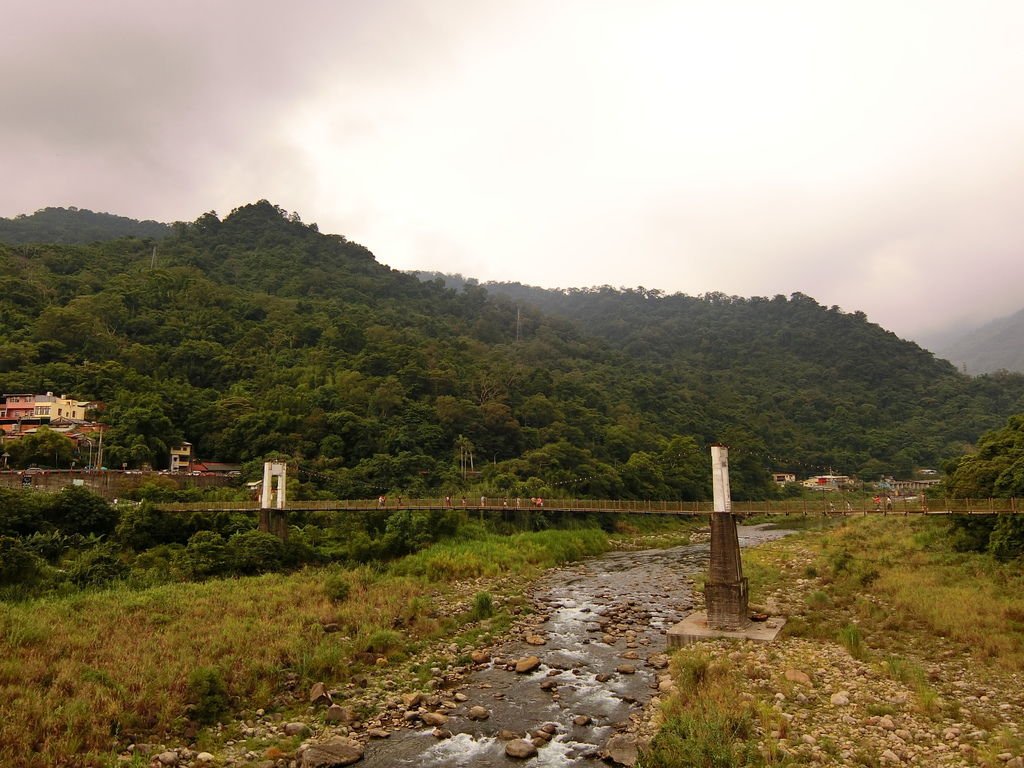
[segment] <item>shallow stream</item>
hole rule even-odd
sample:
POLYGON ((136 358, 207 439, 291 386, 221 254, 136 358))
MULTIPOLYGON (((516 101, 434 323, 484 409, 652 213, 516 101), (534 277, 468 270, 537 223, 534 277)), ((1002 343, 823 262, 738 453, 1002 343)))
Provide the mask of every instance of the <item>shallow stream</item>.
MULTIPOLYGON (((533 598, 545 620, 537 625, 535 632, 547 642, 538 647, 518 638, 494 648, 491 662, 463 678, 455 688, 439 692, 444 699, 467 698, 448 712, 449 720, 443 725, 453 736, 439 740, 432 727, 400 730, 387 739, 369 743, 362 766, 484 767, 523 764, 530 766, 562 766, 593 765, 607 739, 628 727, 630 715, 638 712, 656 692, 659 655, 666 651, 665 632, 693 608, 689 576, 707 569, 709 547, 705 544, 663 549, 611 553, 554 571, 538 583, 533 598), (497 737, 502 729, 527 737, 544 726, 555 732, 534 758, 523 761, 505 757, 505 741, 497 737), (533 654, 542 660, 537 670, 523 675, 508 668, 519 659, 533 654), (490 711, 487 720, 470 720, 469 709, 478 705, 490 711)), ((741 546, 753 545, 788 533, 761 526, 738 528, 741 546)))

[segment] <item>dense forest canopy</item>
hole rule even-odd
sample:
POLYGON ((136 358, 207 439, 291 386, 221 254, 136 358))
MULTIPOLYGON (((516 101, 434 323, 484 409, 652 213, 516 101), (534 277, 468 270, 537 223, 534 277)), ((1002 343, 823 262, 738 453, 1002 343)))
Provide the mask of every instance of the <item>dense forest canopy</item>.
POLYGON ((133 237, 159 239, 168 236, 173 231, 170 225, 150 220, 140 221, 107 213, 97 213, 87 209, 48 207, 29 215, 20 215, 9 219, 0 217, 0 243, 16 244, 38 242, 69 244, 83 244, 124 237, 133 237))
POLYGON ((442 278, 424 281, 379 264, 368 250, 337 235, 327 235, 264 200, 220 218, 211 211, 160 242, 156 261, 148 239, 126 238, 86 245, 36 244, 0 246, 0 385, 4 392, 57 392, 106 403, 108 464, 166 466, 169 447, 186 438, 204 458, 244 462, 274 455, 293 458, 326 493, 366 497, 392 488, 420 494, 481 484, 495 493, 526 496, 559 493, 608 497, 705 498, 710 494, 705 446, 718 440, 732 446, 733 493, 738 498, 769 494, 768 470, 902 476, 962 453, 981 433, 1024 409, 1024 377, 1006 374, 972 378, 855 314, 821 306, 805 295, 745 299, 714 294, 697 297, 607 288, 556 292, 517 286, 446 285, 442 278))

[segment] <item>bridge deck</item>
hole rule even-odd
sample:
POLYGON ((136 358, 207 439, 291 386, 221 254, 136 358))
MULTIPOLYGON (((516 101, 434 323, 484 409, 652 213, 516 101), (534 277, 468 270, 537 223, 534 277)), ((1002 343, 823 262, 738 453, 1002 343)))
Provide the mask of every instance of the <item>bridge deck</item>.
MULTIPOLYGON (((523 500, 519 503, 489 500, 481 504, 446 503, 442 500, 413 499, 405 501, 389 501, 382 506, 377 500, 321 500, 289 502, 285 511, 380 512, 403 510, 418 511, 438 511, 458 509, 476 513, 537 512, 592 514, 614 513, 621 514, 694 516, 710 514, 713 510, 713 502, 644 501, 556 499, 544 500, 542 507, 523 500)), ((745 515, 815 515, 916 514, 939 515, 962 514, 1016 514, 1022 510, 1018 499, 967 499, 929 500, 925 505, 918 499, 912 500, 896 499, 890 508, 878 508, 872 503, 847 505, 843 501, 832 506, 798 501, 733 502, 731 511, 745 515)), ((178 503, 166 502, 157 503, 156 508, 169 512, 257 512, 260 508, 259 501, 217 501, 178 503)))

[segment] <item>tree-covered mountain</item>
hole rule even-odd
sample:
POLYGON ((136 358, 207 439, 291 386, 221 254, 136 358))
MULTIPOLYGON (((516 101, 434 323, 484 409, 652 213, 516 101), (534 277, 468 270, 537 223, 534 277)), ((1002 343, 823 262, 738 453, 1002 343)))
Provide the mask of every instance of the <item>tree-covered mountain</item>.
POLYGON ((20 244, 25 243, 43 243, 84 244, 126 237, 160 239, 168 236, 173 231, 171 225, 149 220, 140 221, 107 213, 98 213, 87 209, 48 207, 29 215, 20 215, 13 218, 0 218, 0 243, 20 244))
POLYGON ((995 320, 958 338, 945 342, 936 348, 936 353, 972 374, 995 372, 1001 370, 1017 372, 1024 372, 1024 309, 1012 315, 995 320))
POLYGON ((521 287, 446 286, 441 279, 422 281, 379 264, 368 250, 337 235, 325 235, 264 200, 220 218, 209 212, 163 241, 154 267, 150 242, 131 238, 85 245, 0 245, 0 389, 5 392, 55 391, 106 404, 108 464, 166 464, 169 446, 187 438, 202 457, 242 462, 281 454, 297 461, 305 478, 332 494, 367 497, 385 491, 412 493, 464 492, 474 483, 494 496, 570 494, 636 498, 705 498, 710 495, 706 445, 719 440, 732 446, 733 493, 738 499, 771 493, 767 470, 908 475, 915 466, 938 464, 1024 407, 1024 376, 969 377, 854 314, 820 306, 807 296, 757 298, 668 296, 642 289, 547 292, 521 287))

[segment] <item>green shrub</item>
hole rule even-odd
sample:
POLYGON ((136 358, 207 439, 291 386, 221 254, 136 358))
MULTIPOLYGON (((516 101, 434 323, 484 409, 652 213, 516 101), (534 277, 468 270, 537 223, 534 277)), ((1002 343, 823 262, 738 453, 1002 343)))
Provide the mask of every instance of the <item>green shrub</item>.
POLYGON ((214 668, 198 667, 192 671, 189 677, 187 691, 188 700, 190 705, 189 709, 192 719, 204 724, 213 724, 229 710, 229 699, 226 685, 219 670, 214 668))
POLYGON ((494 608, 492 596, 486 592, 480 592, 475 595, 472 609, 470 615, 472 620, 477 621, 493 616, 494 608))
POLYGON ((1005 562, 1024 555, 1024 518, 1017 515, 1000 515, 992 531, 989 541, 989 550, 996 559, 1005 562))
POLYGON ((840 628, 838 635, 839 642, 847 649, 851 656, 857 659, 863 659, 867 655, 866 648, 864 647, 860 631, 856 625, 851 624, 847 624, 840 628))
POLYGON ((996 522, 992 516, 986 515, 953 515, 949 522, 951 548, 958 552, 986 552, 989 546, 989 540, 996 522))
POLYGON ((29 493, 19 490, 0 488, 0 536, 26 536, 38 531, 44 522, 40 500, 42 495, 29 493))
POLYGON ((102 498, 83 487, 67 487, 43 501, 43 515, 55 527, 66 533, 106 535, 114 531, 119 519, 119 511, 102 498))
POLYGON ((159 545, 177 543, 184 544, 188 539, 189 530, 187 523, 180 514, 164 512, 151 505, 147 500, 143 503, 124 512, 116 528, 116 536, 119 541, 137 552, 159 545))
POLYGON ((330 600, 335 603, 342 603, 348 600, 351 592, 351 584, 346 574, 336 573, 332 573, 325 578, 324 583, 324 589, 325 593, 330 600))
POLYGON ((125 578, 130 572, 130 568, 121 558, 115 546, 109 543, 103 543, 82 552, 66 571, 70 581, 79 587, 94 586, 103 586, 117 580, 125 578))
POLYGON ((231 562, 228 552, 228 548, 222 536, 214 531, 199 531, 190 538, 183 552, 178 555, 177 563, 190 578, 197 579, 203 579, 224 574, 231 570, 231 562))
POLYGON ((285 551, 284 543, 274 534, 253 530, 232 536, 227 545, 229 559, 234 570, 241 574, 252 575, 278 570, 283 563, 285 551))
POLYGON ((40 578, 44 567, 43 561, 20 540, 12 537, 0 536, 0 586, 35 583, 40 578))

